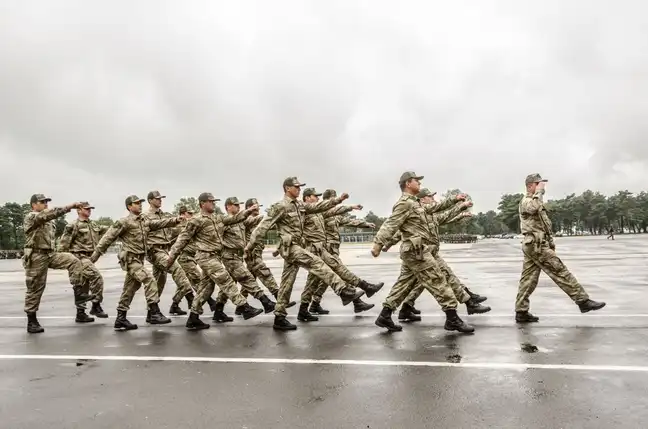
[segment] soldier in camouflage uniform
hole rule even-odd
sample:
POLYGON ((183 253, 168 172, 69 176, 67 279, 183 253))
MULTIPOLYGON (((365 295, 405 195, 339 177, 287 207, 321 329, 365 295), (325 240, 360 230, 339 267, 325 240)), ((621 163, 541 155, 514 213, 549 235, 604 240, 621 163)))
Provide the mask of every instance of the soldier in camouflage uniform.
MULTIPOLYGON (((245 320, 255 317, 263 312, 263 310, 252 307, 240 293, 236 285, 223 263, 221 253, 223 249, 222 237, 226 226, 242 222, 249 216, 256 207, 252 206, 249 210, 243 210, 233 216, 225 216, 219 213, 215 213, 217 199, 210 193, 201 193, 198 198, 202 213, 191 218, 170 251, 168 264, 172 264, 176 257, 191 243, 195 243, 196 249, 196 260, 202 271, 203 275, 198 294, 192 305, 186 327, 191 330, 204 329, 210 327, 199 319, 204 304, 213 293, 216 284, 236 306, 242 306, 242 314, 245 320)), ((224 303, 216 303, 214 314, 214 321, 225 321, 230 319, 223 311, 224 303)))
MULTIPOLYGON (((77 209, 78 219, 67 225, 60 240, 58 251, 71 253, 82 262, 85 285, 84 292, 90 290, 93 296, 90 314, 100 318, 107 318, 108 316, 103 310, 101 306, 103 299, 104 282, 101 273, 89 259, 92 254, 101 236, 108 230, 107 226, 99 225, 90 220, 91 212, 94 208, 87 202, 82 202, 81 207, 77 209)), ((92 322, 95 320, 85 313, 86 303, 77 305, 77 315, 75 320, 78 324, 92 322)))
MULTIPOLYGON (((347 214, 339 214, 341 215, 331 216, 325 219, 326 241, 326 246, 329 253, 339 259, 340 257, 340 227, 346 226, 360 228, 369 228, 374 229, 375 225, 360 219, 355 219, 347 214)), ((310 313, 324 315, 329 313, 329 311, 321 307, 321 301, 325 292, 328 288, 327 284, 320 282, 320 285, 314 293, 309 310, 310 313)), ((357 298, 353 303, 355 313, 366 312, 376 305, 364 302, 361 298, 357 298)), ((321 197, 325 200, 337 197, 336 191, 332 189, 326 189, 321 197)))
MULTIPOLYGON (((223 248, 221 254, 223 264, 232 278, 241 285, 242 292, 245 292, 244 296, 251 295, 257 299, 262 303, 265 313, 273 311, 275 307, 275 303, 270 300, 257 283, 256 279, 250 272, 245 264, 243 256, 246 243, 246 229, 255 223, 254 217, 251 210, 249 215, 244 221, 225 226, 222 236, 223 248)), ((240 211, 240 205, 242 204, 237 197, 230 197, 225 200, 225 208, 228 217, 235 217, 240 211)), ((225 304, 228 299, 226 294, 221 290, 216 299, 217 304, 225 304)), ((241 314, 244 309, 237 307, 237 313, 241 314)))
MULTIPOLYGON (((372 284, 358 277, 348 269, 337 255, 329 253, 325 225, 326 220, 337 216, 341 216, 353 210, 362 210, 362 205, 338 205, 324 212, 306 214, 303 226, 305 249, 321 258, 345 283, 363 289, 369 298, 383 287, 385 283, 372 284)), ((308 310, 310 304, 315 293, 323 288, 321 280, 312 273, 309 273, 301 298, 301 303, 298 315, 298 320, 306 322, 311 321, 317 321, 318 317, 311 314, 308 310)), ((303 201, 307 204, 317 204, 321 195, 313 188, 306 188, 303 193, 303 201)), ((358 313, 365 310, 361 305, 354 302, 354 311, 358 313)))
MULTIPOLYGON (((196 248, 195 243, 189 243, 177 258, 179 264, 185 273, 191 284, 194 295, 198 294, 200 284, 202 277, 202 272, 196 262, 195 257, 197 249, 196 248)), ((174 244, 177 238, 184 228, 189 220, 193 217, 194 213, 185 206, 180 206, 178 213, 182 219, 182 223, 172 230, 172 234, 171 242, 174 244)), ((212 297, 208 297, 207 302, 212 312, 216 310, 216 302, 212 297)))
POLYGON ((45 331, 38 322, 36 314, 39 308, 41 298, 46 286, 48 269, 64 269, 68 271, 70 282, 73 286, 75 305, 81 305, 91 300, 93 296, 83 293, 83 267, 81 261, 69 253, 54 252, 55 226, 53 221, 57 218, 62 217, 73 209, 81 207, 81 203, 73 203, 64 207, 48 208, 48 203, 52 200, 41 194, 33 194, 30 200, 32 210, 24 217, 23 230, 25 235, 24 254, 22 259, 26 277, 25 311, 28 320, 27 327, 27 333, 41 333, 45 331))
POLYGON ((402 327, 394 324, 391 318, 392 313, 411 291, 412 280, 421 285, 433 295, 446 314, 445 329, 467 333, 474 332, 474 328, 464 323, 459 317, 456 310, 458 304, 453 291, 448 284, 438 262, 432 252, 435 241, 426 216, 449 209, 465 199, 465 195, 461 194, 438 203, 422 204, 416 196, 420 191, 420 181, 424 178, 412 172, 405 172, 400 176, 399 183, 402 195, 393 207, 392 213, 382 226, 376 235, 371 253, 375 257, 379 256, 383 247, 388 244, 395 234, 400 231, 402 235, 402 244, 400 248, 401 272, 397 281, 394 285, 383 305, 383 309, 375 322, 377 326, 386 328, 392 331, 401 331, 402 327))
POLYGON ((529 299, 537 285, 540 273, 544 271, 579 307, 582 313, 603 308, 605 303, 591 300, 585 290, 556 254, 551 221, 548 216, 543 203, 546 181, 538 173, 527 175, 525 182, 526 186, 526 194, 519 204, 520 226, 521 232, 524 236, 522 247, 524 258, 523 266, 515 305, 516 313, 516 322, 521 323, 537 322, 539 318, 529 313, 529 299))
POLYGON ((275 320, 272 328, 279 330, 295 330, 296 326, 290 323, 286 318, 286 307, 289 302, 293 287, 299 268, 304 268, 318 277, 326 283, 330 284, 343 301, 343 305, 347 305, 355 299, 363 295, 365 291, 357 291, 353 286, 345 284, 320 258, 305 249, 304 232, 304 221, 307 214, 325 212, 348 198, 348 194, 342 194, 340 197, 312 204, 303 203, 298 198, 304 184, 300 183, 296 177, 290 177, 285 179, 282 186, 285 194, 282 200, 272 205, 267 215, 253 232, 246 247, 246 254, 252 254, 261 243, 268 230, 276 225, 280 241, 278 249, 284 261, 281 283, 275 310, 275 320))
MULTIPOLYGON (((271 293, 277 299, 279 288, 271 271, 264 262, 263 257, 264 244, 262 242, 255 250, 252 254, 246 255, 245 260, 248 269, 253 276, 261 281, 261 282, 271 293)), ((255 204, 258 208, 252 212, 252 215, 244 222, 245 230, 245 242, 247 246, 253 230, 257 227, 263 218, 259 213, 259 208, 262 207, 255 198, 249 198, 245 204, 245 209, 248 209, 255 204)), ((286 308, 296 305, 296 301, 291 301, 286 308)), ((244 289, 242 292, 243 296, 247 297, 247 293, 244 289)), ((235 314, 241 314, 238 308, 235 314)))
MULTIPOLYGON (((172 315, 186 315, 187 313, 179 307, 179 304, 184 297, 187 301, 190 308, 194 298, 192 290, 191 284, 185 272, 177 262, 171 265, 167 269, 168 256, 168 252, 171 247, 173 236, 173 230, 166 228, 150 232, 148 236, 147 249, 147 259, 153 267, 152 271, 158 288, 158 296, 161 297, 166 283, 167 273, 170 273, 176 285, 176 292, 172 298, 172 302, 169 312, 172 315)), ((172 217, 174 216, 161 210, 162 199, 167 198, 158 191, 150 191, 147 196, 147 200, 150 206, 145 215, 152 220, 159 220, 172 217)))
POLYGON ((157 220, 148 218, 142 214, 142 204, 144 200, 133 194, 124 199, 129 215, 116 221, 103 236, 99 241, 90 259, 94 264, 118 238, 121 242, 121 248, 118 254, 118 259, 121 267, 126 273, 122 293, 117 308, 117 316, 114 326, 115 330, 124 331, 138 329, 137 325, 131 323, 126 316, 136 292, 144 284, 145 295, 148 308, 146 322, 153 324, 166 324, 172 322, 162 314, 159 308, 159 299, 157 285, 153 276, 144 268, 144 260, 148 250, 147 245, 148 234, 152 231, 172 227, 180 223, 180 217, 171 217, 157 220))
MULTIPOLYGON (((457 221, 471 215, 466 209, 472 205, 469 201, 457 204, 448 210, 437 213, 426 213, 426 217, 432 238, 431 251, 454 294, 459 303, 465 303, 469 314, 479 314, 491 311, 490 307, 480 305, 486 298, 470 293, 438 253, 440 245, 439 238, 439 226, 457 221)), ((421 320, 420 313, 414 306, 415 301, 423 291, 423 285, 416 285, 416 278, 412 277, 411 282, 411 291, 404 301, 398 316, 399 320, 416 322, 421 320)), ((426 187, 418 193, 417 197, 422 204, 430 204, 434 203, 433 194, 426 187)), ((402 234, 398 231, 390 242, 382 248, 382 252, 387 251, 402 239, 402 234)))

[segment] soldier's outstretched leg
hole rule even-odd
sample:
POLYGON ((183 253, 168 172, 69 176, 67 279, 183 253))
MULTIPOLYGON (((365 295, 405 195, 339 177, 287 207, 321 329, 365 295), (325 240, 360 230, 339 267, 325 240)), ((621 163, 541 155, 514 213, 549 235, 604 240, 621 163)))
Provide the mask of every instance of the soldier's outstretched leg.
POLYGON ((222 259, 223 264, 234 281, 240 284, 243 290, 244 290, 260 301, 266 314, 274 310, 275 305, 257 284, 256 279, 247 268, 242 258, 238 257, 227 257, 222 259))
MULTIPOLYGON (((185 299, 187 300, 188 308, 191 309, 194 298, 198 293, 202 279, 202 273, 195 260, 195 258, 185 254, 183 254, 178 258, 178 262, 189 280, 193 293, 185 295, 185 299)), ((216 303, 210 295, 207 300, 207 302, 212 312, 214 312, 216 303)))
MULTIPOLYGON (((160 249, 150 249, 148 256, 148 260, 153 265, 153 269, 157 282, 158 278, 163 286, 166 281, 166 277, 167 273, 171 274, 173 279, 176 284, 176 291, 172 298, 172 302, 169 313, 173 315, 186 315, 187 313, 179 307, 180 302, 186 297, 188 303, 193 303, 194 297, 191 284, 186 274, 176 259, 170 267, 167 268, 169 258, 168 251, 160 249)), ((160 297, 163 288, 158 285, 159 293, 160 297)))
MULTIPOLYGON (((262 250, 255 250, 249 257, 245 259, 245 262, 249 271, 255 278, 260 280, 261 282, 276 300, 278 296, 279 287, 271 271, 264 262, 262 254, 262 250)), ((289 308, 297 304, 295 301, 290 301, 286 307, 289 308)), ((247 298, 247 292, 243 295, 247 298)))

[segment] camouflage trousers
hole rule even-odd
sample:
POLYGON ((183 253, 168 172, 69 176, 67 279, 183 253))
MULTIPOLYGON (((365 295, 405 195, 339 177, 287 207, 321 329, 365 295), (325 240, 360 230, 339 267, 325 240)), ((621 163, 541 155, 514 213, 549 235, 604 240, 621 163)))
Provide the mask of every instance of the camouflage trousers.
POLYGON ((170 273, 176 285, 176 291, 172 298, 173 303, 180 303, 184 296, 192 291, 191 284, 186 274, 179 264, 177 260, 172 264, 170 268, 167 268, 169 257, 168 251, 161 248, 153 248, 148 251, 147 258, 153 267, 153 276, 156 282, 158 290, 158 297, 162 295, 166 283, 167 273, 170 273))
POLYGON ((178 263, 185 273, 191 285, 191 287, 194 293, 197 294, 200 283, 202 277, 202 273, 196 262, 194 257, 190 255, 183 253, 177 259, 178 263))
MULTIPOLYGON (((328 288, 327 284, 320 282, 318 287, 313 294, 312 302, 316 303, 320 303, 322 299, 324 294, 328 288)), ((340 256, 340 243, 328 243, 327 248, 330 254, 335 256, 339 258, 340 256)))
POLYGON ((283 251, 282 256, 284 260, 281 282, 274 313, 277 316, 287 316, 286 306, 290 301, 292 291, 297 274, 300 268, 306 269, 309 273, 314 275, 326 284, 331 286, 337 295, 345 288, 354 286, 348 285, 319 257, 297 245, 291 244, 289 249, 283 251))
MULTIPOLYGON (((102 275, 95 265, 86 254, 74 253, 72 254, 81 261, 83 268, 83 274, 84 282, 83 291, 87 293, 88 292, 94 296, 92 303, 101 303, 103 300, 104 283, 102 275)), ((86 303, 76 305, 78 310, 85 310, 87 306, 86 303)))
MULTIPOLYGON (((264 293, 257 283, 256 278, 251 273, 246 266, 242 256, 238 256, 229 254, 225 254, 223 257, 222 262, 228 272, 235 282, 239 283, 241 286, 241 292, 245 298, 249 294, 258 299, 262 297, 264 293)), ((224 304, 227 302, 228 298, 227 294, 222 290, 220 290, 216 299, 217 303, 224 304)))
MULTIPOLYGON (((357 287, 361 279, 347 268, 342 261, 339 256, 329 252, 323 244, 311 245, 309 250, 314 254, 320 257, 325 264, 347 284, 357 287)), ((301 304, 310 304, 316 294, 321 292, 320 300, 326 290, 329 286, 312 273, 309 273, 307 279, 304 289, 301 296, 301 304)))
MULTIPOLYGON (((437 254, 435 258, 441 271, 444 275, 446 281, 452 290, 458 302, 464 304, 470 299, 470 295, 467 292, 463 284, 448 265, 444 259, 437 254)), ((425 288, 421 285, 415 284, 404 302, 405 303, 414 306, 415 301, 422 293, 425 288)), ((415 277, 411 281, 416 282, 415 277)))
POLYGON ((529 299, 536 288, 538 283, 540 272, 543 271, 575 302, 580 303, 590 298, 582 286, 547 243, 543 242, 540 246, 536 247, 534 243, 523 244, 523 248, 524 260, 515 306, 516 311, 528 311, 530 306, 529 299))
POLYGON ((410 249, 404 249, 405 246, 401 246, 400 256, 402 261, 400 274, 396 282, 393 286, 383 305, 393 311, 397 310, 402 303, 412 291, 415 285, 418 284, 431 293, 444 311, 449 310, 456 309, 458 304, 453 291, 447 282, 444 274, 437 260, 432 253, 430 246, 423 246, 422 252, 415 252, 410 249))
POLYGON ((83 267, 81 261, 69 253, 49 251, 37 252, 33 250, 28 259, 23 256, 23 268, 25 269, 26 281, 25 305, 24 309, 25 313, 38 312, 40 303, 47 281, 48 269, 54 269, 67 270, 70 283, 74 286, 83 286, 83 267))
POLYGON ((157 285, 151 273, 144 268, 144 254, 140 255, 127 252, 120 253, 120 266, 126 273, 122 293, 119 299, 117 311, 128 311, 136 292, 144 285, 145 296, 147 305, 155 304, 159 302, 159 296, 157 290, 157 285))
POLYGON ((196 261, 203 274, 200 282, 198 294, 194 300, 190 311, 197 314, 203 314, 202 308, 205 303, 213 294, 216 285, 219 286, 220 291, 224 292, 228 299, 232 301, 235 306, 240 306, 246 303, 246 298, 241 295, 234 281, 223 264, 219 256, 218 252, 199 252, 196 253, 196 261))
MULTIPOLYGON (((261 282, 272 295, 276 296, 278 293, 279 287, 271 271, 264 262, 262 255, 262 251, 257 250, 247 258, 245 260, 247 267, 251 274, 261 282)), ((247 292, 243 290, 243 295, 246 296, 247 292)))

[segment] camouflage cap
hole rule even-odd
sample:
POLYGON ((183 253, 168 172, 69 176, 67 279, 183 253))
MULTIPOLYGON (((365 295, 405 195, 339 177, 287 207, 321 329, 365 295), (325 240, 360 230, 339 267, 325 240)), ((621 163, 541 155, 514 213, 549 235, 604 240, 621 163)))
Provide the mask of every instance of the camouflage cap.
POLYGON ((228 197, 225 201, 225 206, 232 205, 239 205, 243 204, 241 201, 240 203, 237 197, 228 197))
POLYGON ((435 192, 431 192, 428 188, 424 188, 420 190, 421 191, 417 194, 417 198, 421 199, 425 197, 432 196, 433 196, 437 193, 435 192))
POLYGON ((399 183, 400 184, 404 183, 411 179, 416 179, 420 180, 424 179, 424 176, 418 176, 415 172, 411 171, 406 171, 408 172, 405 172, 400 176, 399 183))
POLYGON ((150 191, 147 196, 147 200, 156 199, 160 198, 158 199, 166 198, 166 196, 163 196, 160 192, 156 190, 157 191, 150 191))
POLYGON ((214 201, 220 201, 220 199, 214 197, 212 193, 206 192, 199 194, 198 200, 199 202, 214 201))
POLYGON ((95 209, 95 207, 90 205, 90 203, 86 201, 80 203, 81 205, 80 209, 95 209))
POLYGON ((303 197, 314 196, 322 196, 322 193, 317 193, 315 189, 316 188, 306 188, 303 192, 303 197))
POLYGON ((193 214, 194 212, 194 211, 189 209, 187 206, 183 205, 179 207, 178 212, 180 214, 189 213, 193 214))
POLYGON ((44 194, 34 194, 31 196, 30 203, 33 204, 39 202, 47 202, 51 201, 51 198, 46 197, 44 194))
POLYGON ((283 183, 283 187, 288 187, 292 186, 301 187, 306 185, 305 183, 301 183, 297 178, 297 177, 292 176, 285 179, 283 183))
POLYGON ((245 206, 246 209, 256 204, 259 206, 257 207, 263 207, 263 205, 258 204, 258 202, 256 198, 251 198, 247 200, 246 199, 245 206))
POLYGON ((533 173, 535 174, 531 174, 526 177, 525 184, 528 184, 542 182, 547 182, 548 180, 542 178, 540 174, 538 173, 533 173))
POLYGON ((129 206, 134 203, 140 203, 145 201, 146 200, 142 199, 135 195, 129 195, 125 200, 125 205, 128 206, 129 206))
POLYGON ((337 197, 337 194, 335 190, 333 189, 328 189, 324 191, 323 195, 323 199, 328 199, 337 197))

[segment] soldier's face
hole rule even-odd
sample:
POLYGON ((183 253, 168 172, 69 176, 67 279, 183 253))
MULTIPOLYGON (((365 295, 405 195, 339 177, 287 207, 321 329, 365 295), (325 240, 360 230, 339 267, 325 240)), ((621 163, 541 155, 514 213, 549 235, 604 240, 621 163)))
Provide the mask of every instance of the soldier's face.
POLYGON ((162 205, 162 199, 160 198, 155 198, 150 200, 149 199, 149 204, 153 207, 157 209, 159 209, 162 205))
POLYGON ((232 205, 228 205, 226 208, 226 209, 229 214, 236 215, 240 210, 240 205, 234 204, 232 205))
POLYGON ((181 215, 184 219, 188 220, 192 218, 193 217, 193 213, 187 212, 186 212, 181 215))
POLYGON ((84 209, 79 209, 77 210, 79 217, 84 218, 89 218, 91 215, 92 210, 91 209, 83 208, 84 209))
POLYGON ((203 203, 201 207, 206 212, 211 214, 212 213, 215 211, 215 202, 213 201, 207 201, 203 203))
POLYGON ((417 179, 410 179, 410 180, 406 186, 413 194, 417 194, 420 190, 420 181, 417 179))
POLYGON ((535 193, 536 191, 536 189, 539 183, 537 182, 535 183, 527 184, 527 190, 532 193, 535 193))
POLYGON ((314 195, 309 195, 311 196, 306 197, 306 200, 304 200, 308 203, 315 203, 319 201, 319 197, 314 195))
POLYGON ((421 202, 425 204, 431 204, 434 200, 433 196, 426 196, 421 199, 421 202))
POLYGON ((43 211, 43 210, 48 208, 48 202, 46 201, 39 201, 37 202, 32 204, 32 209, 37 212, 43 211))
POLYGON ((287 193, 293 198, 298 198, 301 192, 301 187, 297 186, 291 186, 286 188, 287 193))
POLYGON ((132 213, 136 215, 139 215, 141 212, 141 202, 133 202, 128 208, 128 210, 132 213))

